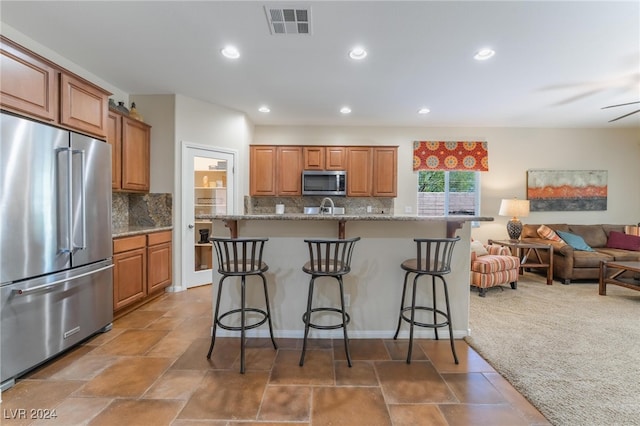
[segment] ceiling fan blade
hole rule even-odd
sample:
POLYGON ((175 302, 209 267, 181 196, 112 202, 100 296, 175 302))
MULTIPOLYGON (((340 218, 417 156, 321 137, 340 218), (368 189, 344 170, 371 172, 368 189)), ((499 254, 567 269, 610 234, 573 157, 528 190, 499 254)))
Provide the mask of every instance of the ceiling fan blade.
POLYGON ((615 105, 612 105, 600 108, 602 109, 606 109, 615 107, 624 106, 635 104, 636 104, 640 103, 640 101, 636 101, 632 102, 615 105))
POLYGON ((640 109, 633 111, 627 114, 623 115, 611 120, 609 120, 610 123, 626 117, 636 113, 640 112, 640 109))

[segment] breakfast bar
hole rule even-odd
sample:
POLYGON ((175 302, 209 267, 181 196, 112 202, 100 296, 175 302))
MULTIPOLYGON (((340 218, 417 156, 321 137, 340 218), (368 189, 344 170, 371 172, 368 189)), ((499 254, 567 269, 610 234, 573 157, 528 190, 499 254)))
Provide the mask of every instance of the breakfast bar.
MULTIPOLYGON (((269 237, 263 257, 268 266, 267 277, 275 334, 279 337, 300 338, 303 333, 302 315, 305 309, 308 278, 301 268, 309 258, 304 238, 361 238, 354 250, 351 273, 345 279, 345 294, 351 318, 349 333, 352 338, 392 338, 397 324, 404 273, 400 267, 403 260, 416 257, 414 238, 437 238, 457 236, 461 238, 454 250, 451 273, 448 278, 454 338, 468 336, 470 240, 470 227, 472 221, 492 221, 492 217, 464 216, 434 217, 380 214, 338 215, 321 214, 313 215, 291 213, 287 214, 203 215, 197 219, 210 219, 213 223, 213 237, 269 237)), ((239 290, 226 288, 222 303, 229 305, 239 298, 239 290)), ((313 330, 310 337, 340 337, 335 331, 313 330)), ((433 330, 416 330, 416 337, 433 338, 433 330)), ((430 284, 420 287, 424 298, 430 298, 430 284)), ((265 338, 268 332, 260 328, 251 331, 265 338)), ((215 286, 220 278, 214 265, 213 282, 215 286)), ((338 303, 330 295, 322 294, 331 303, 338 303)), ((408 337, 407 328, 403 328, 399 337, 408 337)), ((257 290, 255 302, 260 304, 257 290)))

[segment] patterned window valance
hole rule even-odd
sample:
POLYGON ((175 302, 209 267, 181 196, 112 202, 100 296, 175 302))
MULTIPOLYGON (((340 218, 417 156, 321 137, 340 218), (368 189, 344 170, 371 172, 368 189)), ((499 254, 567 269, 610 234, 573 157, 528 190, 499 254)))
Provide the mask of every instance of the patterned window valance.
POLYGON ((423 170, 470 171, 488 171, 488 150, 486 141, 414 141, 414 148, 413 171, 423 170))

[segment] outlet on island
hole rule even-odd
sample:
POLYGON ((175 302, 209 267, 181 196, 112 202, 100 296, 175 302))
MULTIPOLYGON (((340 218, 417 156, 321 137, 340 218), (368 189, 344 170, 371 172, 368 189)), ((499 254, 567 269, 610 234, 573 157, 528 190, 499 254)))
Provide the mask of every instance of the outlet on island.
POLYGON ((367 210, 366 208, 367 213, 372 213, 373 209, 372 210, 372 206, 367 206, 367 210))

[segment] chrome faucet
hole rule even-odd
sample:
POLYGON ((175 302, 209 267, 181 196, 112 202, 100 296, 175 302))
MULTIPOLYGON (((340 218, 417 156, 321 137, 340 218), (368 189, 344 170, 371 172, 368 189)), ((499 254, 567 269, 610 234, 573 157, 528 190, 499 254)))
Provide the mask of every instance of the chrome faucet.
POLYGON ((333 212, 335 207, 334 203, 332 199, 328 197, 326 197, 322 199, 319 209, 320 214, 324 214, 327 208, 325 206, 325 202, 329 202, 331 206, 331 213, 333 216, 333 212))

